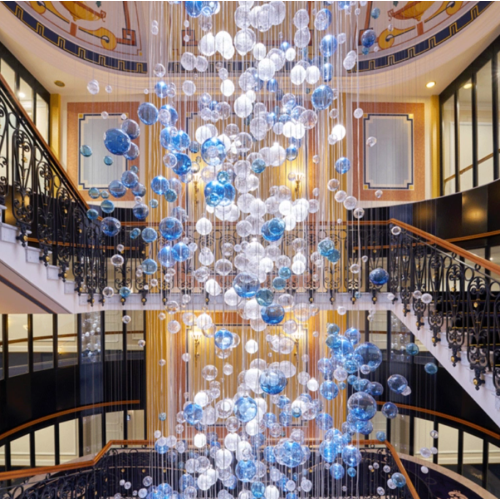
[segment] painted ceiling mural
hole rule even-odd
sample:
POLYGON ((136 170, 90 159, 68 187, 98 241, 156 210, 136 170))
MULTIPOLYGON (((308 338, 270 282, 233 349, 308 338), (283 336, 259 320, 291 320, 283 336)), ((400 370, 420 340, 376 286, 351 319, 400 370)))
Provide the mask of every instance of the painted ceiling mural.
MULTIPOLYGON (((81 2, 51 2, 41 1, 23 2, 7 1, 3 4, 24 24, 53 45, 78 58, 105 68, 136 74, 147 74, 145 50, 148 44, 148 34, 140 13, 148 2, 81 2)), ((360 24, 358 36, 368 29, 373 29, 377 35, 377 43, 365 54, 359 54, 359 72, 381 70, 392 67, 429 52, 459 33, 482 14, 492 2, 474 2, 446 1, 442 2, 420 1, 401 2, 395 1, 360 1, 360 24)), ((196 45, 197 41, 193 32, 187 45, 196 45)))

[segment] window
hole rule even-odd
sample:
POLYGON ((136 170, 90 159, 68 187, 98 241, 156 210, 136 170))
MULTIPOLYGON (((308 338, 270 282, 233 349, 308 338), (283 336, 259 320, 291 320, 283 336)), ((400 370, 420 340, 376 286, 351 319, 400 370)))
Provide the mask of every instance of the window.
POLYGON ((16 81, 16 74, 13 68, 3 59, 1 61, 0 71, 2 75, 6 82, 15 94, 17 86, 16 81))
POLYGON ((126 325, 127 333, 127 359, 144 359, 144 348, 139 346, 138 342, 144 339, 144 311, 131 311, 127 313, 131 316, 131 321, 126 325))
POLYGON ((45 428, 35 431, 35 453, 36 467, 45 466, 51 466, 55 465, 55 435, 54 426, 50 426, 45 428))
POLYGON ((458 130, 459 138, 458 158, 459 184, 460 191, 468 190, 474 187, 473 182, 473 131, 472 108, 472 83, 470 79, 458 90, 458 120, 459 126, 458 130))
POLYGON ((463 476, 477 484, 482 485, 483 473, 483 440, 465 432, 464 435, 464 445, 463 468, 463 476))
POLYGON ((457 473, 459 460, 458 453, 459 431, 451 427, 439 423, 438 429, 439 435, 439 445, 438 464, 443 466, 457 473))
POLYGON ((3 356, 3 348, 4 350, 3 341, 3 334, 4 316, 0 314, 0 380, 3 380, 4 378, 3 356))
POLYGON ((33 370, 36 371, 44 370, 53 368, 54 364, 53 353, 53 316, 46 314, 35 314, 33 317, 33 370))
POLYGON ((28 340, 28 315, 16 314, 12 315, 8 315, 8 329, 9 369, 9 377, 12 377, 28 373, 29 369, 28 340))
POLYGON ((106 361, 118 361, 123 359, 123 330, 122 311, 105 311, 105 357, 106 361))
POLYGON ((33 120, 34 118, 34 105, 33 107, 34 97, 33 88, 23 79, 21 77, 20 82, 19 91, 17 92, 17 96, 21 104, 30 118, 33 120))
POLYGON ((478 162, 478 185, 486 184, 494 180, 493 139, 492 91, 492 62, 490 61, 477 72, 476 79, 476 93, 477 123, 478 129, 477 133, 478 141, 478 150, 477 154, 478 162))
POLYGON ((116 412, 110 412, 106 413, 106 443, 112 440, 124 440, 124 411, 118 411, 116 412))
POLYGON ((145 430, 144 415, 144 410, 129 410, 127 413, 127 419, 126 423, 127 427, 127 432, 128 440, 142 440, 146 438, 144 434, 145 430))
POLYGON ((91 455, 93 456, 102 449, 102 415, 100 414, 83 417, 83 443, 84 445, 83 456, 91 455))
POLYGON ((444 104, 442 107, 442 157, 443 179, 444 190, 443 194, 446 195, 455 193, 455 128, 454 105, 454 96, 452 95, 444 104))
POLYGON ((40 133, 44 139, 48 144, 49 140, 49 104, 41 95, 37 93, 36 96, 36 118, 35 123, 40 133))
POLYGON ((78 438, 78 422, 77 418, 72 420, 63 422, 59 424, 60 458, 60 463, 62 464, 76 459, 79 457, 78 438))
POLYGON ((77 319, 77 315, 57 315, 58 328, 57 332, 58 336, 58 366, 61 367, 74 365, 78 364, 78 350, 77 339, 78 341, 77 319))

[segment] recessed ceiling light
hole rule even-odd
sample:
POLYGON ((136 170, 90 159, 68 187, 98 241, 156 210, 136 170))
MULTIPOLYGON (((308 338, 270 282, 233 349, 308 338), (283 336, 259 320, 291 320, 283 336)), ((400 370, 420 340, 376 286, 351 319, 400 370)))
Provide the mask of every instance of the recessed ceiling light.
POLYGON ((65 87, 65 83, 59 80, 55 80, 57 81, 54 81, 54 84, 59 87, 65 87))
POLYGON ((471 84, 473 83, 468 82, 470 83, 466 83, 463 88, 466 89, 471 89, 473 85, 471 84))
POLYGON ((435 81, 431 81, 427 83, 426 86, 428 88, 433 88, 436 84, 436 82, 435 81))

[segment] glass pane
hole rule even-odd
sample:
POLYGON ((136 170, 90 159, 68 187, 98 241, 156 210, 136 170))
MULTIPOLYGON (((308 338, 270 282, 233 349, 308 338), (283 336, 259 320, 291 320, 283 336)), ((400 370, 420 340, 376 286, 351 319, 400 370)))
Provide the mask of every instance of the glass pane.
POLYGON ((131 311, 126 314, 129 314, 131 318, 131 322, 127 324, 127 355, 128 359, 144 359, 144 348, 139 346, 138 342, 144 339, 144 311, 131 311))
POLYGON ((483 440, 464 432, 464 446, 463 469, 463 476, 480 485, 482 484, 483 471, 482 467, 483 459, 483 440))
POLYGON ((93 456, 102 449, 102 416, 100 414, 83 417, 83 441, 84 445, 83 456, 87 456, 89 455, 93 456))
POLYGON ((11 442, 11 462, 12 468, 30 468, 30 439, 28 434, 11 442))
POLYGON ((0 380, 4 379, 3 358, 3 315, 0 315, 0 380))
POLYGON ((401 454, 409 454, 410 430, 410 417, 400 414, 398 414, 396 418, 391 421, 391 432, 390 441, 393 445, 397 452, 401 454))
POLYGON ((81 350, 82 356, 82 363, 94 363, 101 360, 101 314, 97 312, 98 313, 88 313, 81 315, 82 327, 82 340, 81 338, 82 346, 81 350))
POLYGON ((21 78, 20 81, 20 87, 18 93, 18 97, 21 104, 24 108, 30 118, 33 119, 33 90, 31 86, 21 78))
POLYGON ((438 464, 443 466, 457 473, 458 467, 458 449, 459 431, 451 427, 445 425, 439 424, 438 429, 439 435, 438 448, 439 452, 438 457, 438 464))
POLYGON ((455 150, 455 130, 454 107, 454 96, 451 96, 444 104, 442 108, 442 134, 443 156, 443 173, 444 193, 445 195, 455 193, 455 150))
POLYGON ((0 447, 0 472, 4 472, 6 471, 5 464, 5 445, 0 447))
POLYGON ((35 454, 36 466, 51 466, 55 465, 55 438, 54 425, 40 430, 35 431, 35 454))
POLYGON ((482 69, 477 72, 476 79, 477 84, 476 89, 477 111, 478 133, 478 185, 486 184, 493 181, 493 126, 492 103, 492 64, 490 60, 482 69))
POLYGON ((144 410, 129 410, 127 413, 127 424, 128 440, 141 440, 145 439, 144 430, 144 410))
POLYGON ((124 411, 119 411, 117 412, 110 412, 106 413, 106 443, 112 440, 124 440, 124 411))
POLYGON ((38 93, 36 96, 36 126, 47 143, 49 138, 49 105, 38 93))
POLYGON ((490 261, 495 262, 493 263, 499 264, 500 262, 500 246, 495 246, 497 247, 491 247, 490 250, 490 261))
POLYGON ((459 127, 459 162, 460 184, 460 191, 464 191, 473 188, 473 171, 472 167, 473 159, 472 134, 472 101, 471 97, 472 91, 472 82, 468 81, 458 90, 458 105, 459 127))
POLYGON ((493 496, 498 497, 500 494, 500 466, 499 468, 500 460, 500 448, 493 445, 489 443, 489 464, 487 482, 487 489, 493 496))
POLYGON ((58 328, 57 332, 58 336, 58 359, 59 367, 74 365, 78 364, 78 350, 77 341, 78 337, 77 332, 77 315, 58 315, 57 318, 58 324, 58 328))
POLYGON ((106 361, 116 360, 117 361, 122 359, 123 353, 123 332, 122 311, 105 311, 105 357, 106 361))
POLYGON ((59 424, 60 448, 60 463, 62 464, 76 459, 79 457, 78 442, 78 419, 73 419, 75 420, 66 421, 59 424))
POLYGON ((2 58, 0 67, 1 69, 1 73, 3 77, 6 81, 9 86, 14 93, 16 92, 16 75, 14 69, 3 59, 2 58))
POLYGON ((28 315, 18 314, 20 315, 8 315, 9 366, 9 377, 11 377, 23 374, 28 373, 28 315))
POLYGON ((429 449, 434 446, 433 442, 434 442, 433 438, 430 435, 434 427, 434 423, 429 420, 418 418, 416 417, 414 420, 415 429, 414 427, 414 455, 419 457, 420 459, 425 460, 432 463, 432 457, 428 458, 424 458, 419 451, 423 448, 429 449))
POLYGON ((35 314, 33 317, 33 370, 36 371, 44 370, 53 368, 53 316, 48 314, 35 314))

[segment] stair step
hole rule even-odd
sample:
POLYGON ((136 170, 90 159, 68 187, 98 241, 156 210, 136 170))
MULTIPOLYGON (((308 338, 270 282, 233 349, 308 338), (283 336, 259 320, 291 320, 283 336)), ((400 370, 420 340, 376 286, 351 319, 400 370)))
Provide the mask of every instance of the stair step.
POLYGON ((60 271, 58 266, 50 265, 48 265, 47 268, 47 279, 52 280, 59 280, 59 273, 60 271))

